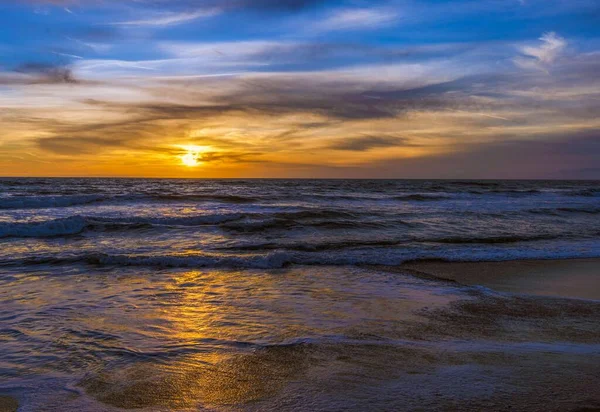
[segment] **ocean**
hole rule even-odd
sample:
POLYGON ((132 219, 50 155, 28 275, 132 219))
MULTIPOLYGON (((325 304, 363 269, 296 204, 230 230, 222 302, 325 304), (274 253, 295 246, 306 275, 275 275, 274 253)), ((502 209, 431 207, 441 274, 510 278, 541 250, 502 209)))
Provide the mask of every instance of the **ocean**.
MULTIPOLYGON (((600 406, 596 383, 600 372, 600 300, 499 291, 481 284, 465 284, 404 268, 412 262, 504 262, 520 260, 594 259, 600 257, 600 181, 298 180, 87 179, 1 178, 0 187, 0 402, 18 402, 22 410, 77 411, 149 410, 492 410, 511 403, 519 410, 567 410, 600 406)), ((588 286, 600 289, 600 279, 588 286)))

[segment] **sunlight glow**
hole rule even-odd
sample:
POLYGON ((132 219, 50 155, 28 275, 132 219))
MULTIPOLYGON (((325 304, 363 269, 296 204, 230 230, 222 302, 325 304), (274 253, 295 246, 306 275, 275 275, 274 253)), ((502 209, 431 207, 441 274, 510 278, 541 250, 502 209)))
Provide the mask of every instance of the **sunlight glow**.
POLYGON ((198 161, 197 154, 192 152, 188 152, 188 153, 182 156, 181 158, 182 162, 185 166, 192 167, 198 166, 199 162, 198 161))
POLYGON ((198 166, 203 163, 201 162, 202 157, 201 154, 210 148, 206 146, 184 145, 186 146, 179 146, 180 148, 185 150, 187 152, 180 157, 182 164, 188 167, 194 167, 198 166))

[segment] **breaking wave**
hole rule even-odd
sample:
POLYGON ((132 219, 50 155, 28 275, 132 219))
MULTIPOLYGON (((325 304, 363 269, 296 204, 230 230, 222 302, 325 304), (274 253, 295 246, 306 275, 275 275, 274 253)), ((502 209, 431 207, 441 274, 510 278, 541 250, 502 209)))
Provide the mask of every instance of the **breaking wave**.
POLYGON ((236 213, 228 214, 202 215, 187 217, 172 217, 150 218, 139 217, 123 218, 112 218, 94 217, 74 216, 39 222, 0 223, 0 238, 15 237, 52 237, 73 235, 81 233, 86 230, 123 229, 121 230, 144 228, 155 226, 191 226, 212 225, 239 219, 245 215, 236 213))
POLYGON ((13 237, 46 237, 72 235, 80 233, 90 224, 84 217, 76 216, 67 218, 51 220, 52 221, 24 223, 8 223, 0 224, 0 238, 13 237))
POLYGON ((19 267, 26 265, 46 265, 85 264, 107 266, 131 266, 169 268, 220 268, 243 269, 274 269, 292 265, 317 265, 322 266, 359 265, 386 265, 393 266, 408 262, 433 260, 440 261, 499 261, 536 259, 543 260, 600 257, 600 245, 593 243, 573 247, 561 246, 526 249, 516 247, 508 249, 498 246, 460 248, 452 247, 445 249, 423 249, 407 247, 374 249, 370 247, 339 252, 334 250, 308 251, 275 250, 264 253, 208 253, 186 254, 136 254, 86 253, 57 256, 53 255, 38 255, 30 257, 0 260, 0 266, 19 267))
MULTIPOLYGON (((51 237, 75 235, 87 230, 123 230, 156 227, 188 227, 214 225, 218 225, 227 230, 243 232, 257 232, 272 229, 286 229, 294 226, 305 227, 313 227, 329 229, 366 228, 376 228, 388 226, 390 221, 360 221, 360 213, 356 213, 332 210, 307 210, 305 211, 281 212, 272 214, 262 213, 220 213, 185 216, 145 217, 138 216, 124 217, 84 216, 79 215, 45 221, 6 223, 0 223, 0 238, 15 237, 51 237)), ((399 224, 411 225, 400 220, 395 220, 399 224)))

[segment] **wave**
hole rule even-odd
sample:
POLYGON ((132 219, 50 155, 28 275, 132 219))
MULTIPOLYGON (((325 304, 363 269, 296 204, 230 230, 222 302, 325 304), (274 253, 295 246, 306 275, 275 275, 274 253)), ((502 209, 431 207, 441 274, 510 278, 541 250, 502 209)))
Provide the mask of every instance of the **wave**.
POLYGON ((511 243, 524 242, 548 240, 560 239, 564 239, 566 235, 537 234, 539 235, 508 235, 500 236, 478 237, 454 237, 440 238, 423 241, 430 241, 435 243, 458 244, 496 244, 511 243))
POLYGON ((330 218, 343 219, 356 219, 366 215, 371 216, 374 214, 372 213, 351 212, 337 209, 309 209, 307 210, 289 212, 277 212, 272 216, 278 218, 294 220, 303 219, 326 219, 330 218))
MULTIPOLYGON (((294 228, 315 228, 336 230, 337 229, 373 229, 389 227, 391 222, 379 221, 341 220, 309 221, 303 221, 290 219, 275 218, 271 219, 251 220, 241 220, 223 224, 219 226, 225 230, 244 233, 257 233, 272 230, 288 230, 294 228)), ((399 223, 408 225, 408 223, 397 222, 399 223)))
POLYGON ((541 194, 545 192, 535 189, 493 189, 494 185, 487 189, 485 186, 476 186, 476 189, 469 189, 468 187, 456 189, 457 188, 444 188, 444 190, 438 188, 435 192, 453 194, 453 195, 468 194, 479 196, 492 195, 496 196, 501 195, 505 195, 511 197, 525 197, 531 195, 541 194))
MULTIPOLYGON (((141 216, 120 217, 86 216, 79 215, 38 222, 22 222, 0 223, 0 238, 41 238, 77 235, 87 231, 117 231, 159 228, 161 229, 190 227, 214 226, 226 231, 242 233, 256 233, 283 230, 315 228, 325 232, 332 230, 385 229, 401 235, 401 239, 343 239, 335 241, 289 244, 283 242, 236 246, 234 250, 284 249, 306 251, 324 250, 363 247, 377 247, 397 245, 406 243, 479 244, 496 244, 572 238, 573 233, 548 234, 548 233, 459 236, 438 237, 432 236, 421 236, 413 232, 403 232, 402 227, 410 231, 421 224, 404 221, 394 216, 381 216, 376 219, 365 219, 360 212, 347 212, 332 210, 310 210, 308 211, 280 212, 272 214, 264 213, 223 213, 180 216, 147 217, 141 216)), ((576 209, 580 213, 600 213, 600 209, 583 211, 576 209)), ((557 213, 550 211, 532 210, 531 213, 557 213)), ((584 233, 578 233, 578 237, 590 237, 584 233)))
POLYGON ((500 186, 500 183, 496 182, 474 181, 450 181, 446 183, 448 184, 446 185, 456 186, 466 186, 487 187, 496 187, 500 186))
POLYGON ((176 201, 212 201, 226 203, 240 204, 253 203, 259 201, 259 198, 246 196, 232 195, 224 195, 202 194, 168 194, 164 195, 152 195, 147 197, 157 200, 176 201))
POLYGON ((48 196, 18 196, 0 199, 0 209, 35 209, 46 208, 65 207, 88 204, 102 201, 108 198, 104 195, 91 194, 87 195, 48 196))
POLYGON ((367 220, 361 220, 363 213, 323 209, 319 209, 302 211, 267 213, 223 213, 182 216, 146 217, 141 216, 119 217, 91 216, 83 216, 79 215, 38 222, 26 222, 0 223, 0 238, 15 237, 51 237, 75 235, 88 230, 123 230, 158 227, 187 227, 217 225, 226 230, 241 232, 258 232, 273 229, 288 229, 294 227, 312 227, 328 229, 377 228, 387 227, 391 224, 399 224, 410 226, 412 224, 396 219, 392 221, 386 220, 371 221, 367 220))
POLYGON ((104 224, 116 223, 127 224, 142 224, 156 226, 193 226, 214 225, 241 219, 247 216, 247 214, 241 213, 222 213, 218 214, 210 214, 186 216, 166 217, 141 217, 137 216, 120 218, 100 217, 91 217, 87 218, 91 223, 104 224))
POLYGON ((173 217, 151 218, 138 217, 124 218, 111 218, 74 216, 39 222, 0 223, 0 238, 19 237, 36 237, 40 238, 66 236, 79 234, 87 230, 115 230, 149 228, 155 226, 197 226, 218 224, 243 218, 244 214, 236 213, 228 214, 202 215, 186 217, 173 217))
POLYGON ((407 201, 433 201, 446 200, 451 198, 447 196, 436 195, 420 194, 411 194, 409 195, 405 195, 397 196, 393 197, 394 200, 407 201))
POLYGON ((401 239, 375 240, 362 240, 360 239, 325 242, 301 243, 283 243, 279 242, 261 243, 241 245, 224 248, 226 250, 244 251, 275 250, 301 251, 304 252, 317 252, 331 250, 351 249, 362 248, 377 248, 394 247, 402 245, 414 245, 433 243, 450 244, 454 244, 458 245, 463 244, 509 244, 521 242, 528 242, 561 239, 566 239, 566 235, 539 234, 537 235, 512 235, 471 237, 419 238, 407 236, 401 239))
POLYGON ((600 208, 595 208, 591 207, 585 208, 577 208, 564 207, 556 209, 561 212, 572 213, 597 214, 600 214, 600 208))
POLYGON ((589 188, 587 189, 570 191, 565 193, 566 196, 579 197, 596 197, 600 196, 600 189, 594 188, 589 188))
POLYGON ((237 268, 258 269, 281 268, 293 262, 292 257, 284 252, 275 252, 266 254, 244 255, 207 254, 189 255, 137 255, 94 253, 61 257, 53 256, 40 256, 1 262, 5 266, 21 265, 58 264, 75 264, 80 263, 105 266, 134 266, 180 268, 237 268))
POLYGON ((123 195, 81 194, 79 195, 34 196, 16 196, 4 198, 0 198, 0 209, 31 209, 54 208, 76 206, 102 202, 152 201, 196 202, 214 202, 240 204, 252 203, 258 201, 258 198, 233 195, 202 195, 196 194, 182 195, 162 194, 158 195, 136 194, 123 195))
POLYGON ((516 189, 493 189, 495 190, 490 190, 489 193, 503 194, 516 195, 522 195, 537 194, 541 193, 541 191, 536 189, 524 189, 520 190, 516 189))
POLYGON ((0 224, 0 238, 13 237, 46 237, 70 235, 81 233, 90 223, 85 218, 78 216, 71 217, 41 222, 37 222, 0 224))
POLYGON ((294 265, 340 266, 355 265, 400 265, 407 262, 433 260, 455 262, 529 260, 549 260, 583 258, 600 258, 600 242, 594 241, 558 244, 554 247, 526 248, 488 245, 484 247, 454 247, 430 249, 420 248, 359 249, 354 250, 310 252, 306 251, 271 251, 263 253, 240 254, 228 253, 203 253, 194 255, 184 254, 145 255, 95 253, 85 253, 77 255, 41 255, 0 261, 0 266, 21 267, 25 265, 47 265, 84 264, 106 266, 130 266, 172 268, 211 268, 254 269, 274 269, 294 265))
MULTIPOLYGON (((327 194, 327 195, 311 193, 308 198, 314 198, 322 200, 343 201, 343 200, 359 202, 364 201, 374 202, 389 201, 433 201, 451 199, 451 197, 449 196, 430 194, 423 194, 419 193, 405 194, 394 196, 375 196, 357 195, 341 194, 337 195, 333 194, 327 194)), ((294 199, 307 200, 307 196, 295 196, 294 199)))
POLYGON ((383 247, 396 246, 410 242, 406 239, 400 240, 351 240, 334 242, 306 243, 296 243, 292 244, 278 243, 262 243, 241 245, 226 248, 227 250, 246 251, 269 250, 283 250, 309 252, 317 252, 331 250, 371 247, 383 247))
POLYGON ((544 208, 532 209, 528 210, 529 213, 536 214, 555 216, 566 213, 569 214, 590 214, 594 215, 596 214, 600 214, 600 207, 583 207, 579 208, 575 207, 560 207, 558 208, 544 208))
POLYGON ((355 211, 351 212, 335 209, 311 209, 307 210, 286 212, 277 212, 270 214, 259 213, 253 214, 246 214, 246 219, 241 219, 237 221, 221 225, 222 228, 228 230, 248 233, 266 231, 272 229, 278 230, 299 227, 311 227, 325 229, 332 229, 385 228, 394 225, 413 226, 413 224, 399 219, 396 217, 382 216, 374 212, 361 212, 355 211))
MULTIPOLYGON (((393 201, 408 202, 430 202, 457 199, 465 199, 464 195, 471 195, 475 197, 490 195, 503 195, 511 197, 523 197, 537 194, 546 193, 536 189, 505 189, 494 186, 489 187, 477 185, 473 189, 448 187, 435 189, 431 188, 425 189, 434 193, 402 193, 390 196, 381 195, 373 196, 344 193, 336 194, 303 193, 286 196, 282 194, 263 194, 259 196, 253 195, 206 193, 152 193, 151 191, 133 192, 127 194, 117 193, 88 193, 82 193, 83 189, 64 189, 60 195, 49 195, 53 189, 45 190, 43 195, 15 196, 0 198, 0 209, 30 209, 53 208, 87 205, 99 203, 146 202, 186 202, 197 203, 212 202, 228 204, 255 204, 255 203, 293 200, 304 201, 317 199, 322 201, 379 202, 393 201)), ((587 189, 568 192, 567 196, 576 196, 595 197, 600 193, 599 189, 587 189)))

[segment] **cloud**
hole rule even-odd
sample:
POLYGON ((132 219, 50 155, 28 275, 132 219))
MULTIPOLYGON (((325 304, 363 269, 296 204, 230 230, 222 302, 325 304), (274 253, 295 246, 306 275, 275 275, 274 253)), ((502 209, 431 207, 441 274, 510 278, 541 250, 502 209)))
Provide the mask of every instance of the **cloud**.
POLYGON ((347 68, 346 73, 359 69, 367 63, 377 69, 383 62, 390 68, 390 72, 394 72, 393 63, 419 62, 422 64, 403 67, 409 75, 421 69, 427 70, 427 63, 436 59, 449 58, 465 54, 473 50, 474 46, 454 44, 414 46, 373 45, 356 42, 337 42, 282 40, 246 40, 233 42, 201 42, 165 41, 157 43, 158 49, 167 56, 162 61, 167 69, 170 59, 177 71, 181 72, 188 66, 191 73, 206 74, 212 70, 229 72, 233 70, 245 71, 278 72, 282 71, 297 72, 310 70, 314 72, 339 67, 341 60, 347 68))
POLYGON ((352 8, 348 9, 340 9, 335 11, 323 20, 317 22, 311 26, 311 30, 322 31, 355 30, 360 30, 375 29, 387 26, 395 22, 398 18, 398 14, 396 10, 392 9, 364 8, 352 8))
POLYGON ((317 5, 322 4, 322 0, 221 0, 215 3, 217 3, 226 8, 241 8, 252 9, 260 11, 299 11, 317 5))
MULTIPOLYGON (((550 135, 543 139, 533 139, 500 141, 483 144, 479 143, 464 146, 462 150, 443 154, 409 159, 392 159, 370 165, 374 177, 388 177, 401 176, 409 178, 447 178, 454 179, 471 178, 475 176, 480 179, 569 179, 600 178, 600 170, 597 166, 600 162, 600 135, 596 131, 575 133, 550 135)), ((362 174, 369 173, 363 169, 362 174)))
POLYGON ((337 150, 356 151, 365 151, 376 148, 396 147, 405 146, 409 144, 407 139, 399 137, 383 136, 365 136, 339 140, 326 147, 328 148, 337 150))
POLYGON ((516 65, 522 68, 529 69, 535 69, 545 71, 559 58, 567 46, 566 40, 553 32, 543 34, 539 39, 542 43, 540 46, 523 46, 520 49, 522 55, 517 57, 513 60, 516 65))
MULTIPOLYGON (((175 10, 206 9, 217 8, 223 10, 231 10, 242 9, 260 12, 291 12, 300 11, 314 6, 323 5, 323 0, 142 0, 144 1, 133 0, 132 3, 137 3, 136 6, 148 9, 161 10, 175 10)), ((63 7, 71 5, 83 6, 88 5, 96 5, 101 2, 94 0, 26 0, 26 2, 36 5, 44 4, 63 7)), ((110 5, 121 5, 125 2, 121 0, 104 0, 102 3, 110 5)))
POLYGON ((71 68, 65 66, 34 62, 20 64, 15 70, 15 72, 25 74, 29 76, 29 80, 25 82, 36 83, 77 83, 72 71, 71 68))
POLYGON ((97 153, 107 148, 111 148, 118 147, 123 145, 123 140, 98 137, 68 137, 56 136, 58 137, 43 138, 38 140, 37 143, 40 148, 44 150, 63 155, 73 155, 97 153))
POLYGON ((220 13, 220 9, 208 9, 204 10, 198 10, 191 12, 183 12, 179 13, 171 12, 164 12, 152 15, 142 19, 111 23, 112 25, 123 26, 128 26, 132 27, 137 26, 168 26, 182 24, 201 18, 206 18, 214 16, 220 13))
POLYGON ((147 0, 146 5, 157 7, 166 7, 183 9, 197 7, 208 8, 217 7, 224 10, 237 9, 244 9, 265 12, 282 12, 299 11, 316 5, 323 4, 323 0, 147 0))
POLYGON ((258 63, 270 55, 277 55, 285 53, 291 53, 298 49, 298 44, 282 42, 253 40, 254 41, 220 42, 214 43, 176 42, 162 42, 157 46, 169 55, 179 58, 201 58, 206 61, 214 60, 223 62, 228 61, 248 62, 252 59, 258 63))

